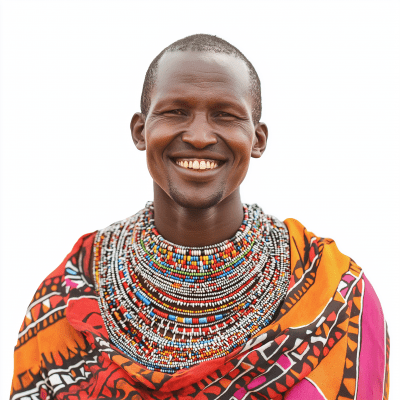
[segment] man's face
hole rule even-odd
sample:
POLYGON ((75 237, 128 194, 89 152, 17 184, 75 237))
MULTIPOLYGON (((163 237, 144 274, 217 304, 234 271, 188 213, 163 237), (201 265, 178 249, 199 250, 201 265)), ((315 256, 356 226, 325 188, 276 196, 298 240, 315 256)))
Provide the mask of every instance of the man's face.
POLYGON ((165 53, 159 63, 156 83, 151 95, 151 105, 141 134, 146 148, 148 169, 155 183, 172 199, 181 206, 188 208, 206 208, 216 205, 238 189, 247 172, 251 156, 259 157, 263 151, 253 149, 259 141, 257 129, 252 120, 252 99, 250 93, 250 78, 246 63, 230 55, 201 52, 179 52, 165 53))

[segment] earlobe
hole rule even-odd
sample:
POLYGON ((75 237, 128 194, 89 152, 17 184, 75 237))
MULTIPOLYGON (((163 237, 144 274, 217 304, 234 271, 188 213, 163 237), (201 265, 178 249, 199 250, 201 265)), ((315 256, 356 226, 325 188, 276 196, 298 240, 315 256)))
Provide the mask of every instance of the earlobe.
POLYGON ((268 130, 266 124, 262 122, 260 122, 256 125, 255 130, 255 134, 254 141, 251 154, 251 157, 256 158, 260 158, 261 156, 264 152, 265 151, 268 137, 268 130))
POLYGON ((145 117, 140 113, 135 113, 132 119, 130 124, 131 134, 133 141, 138 150, 142 151, 146 150, 146 146, 144 133, 145 121, 145 117))

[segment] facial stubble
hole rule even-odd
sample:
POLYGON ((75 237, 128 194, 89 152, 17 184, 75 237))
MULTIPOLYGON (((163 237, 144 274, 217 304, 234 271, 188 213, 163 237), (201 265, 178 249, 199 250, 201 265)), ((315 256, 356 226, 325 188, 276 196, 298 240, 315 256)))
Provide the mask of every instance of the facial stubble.
POLYGON ((224 192, 222 187, 220 187, 210 196, 204 199, 197 199, 201 201, 194 202, 193 200, 188 198, 180 192, 174 184, 173 180, 170 179, 168 182, 169 194, 170 196, 176 203, 182 207, 190 209, 205 209, 210 208, 218 204, 222 200, 224 192))

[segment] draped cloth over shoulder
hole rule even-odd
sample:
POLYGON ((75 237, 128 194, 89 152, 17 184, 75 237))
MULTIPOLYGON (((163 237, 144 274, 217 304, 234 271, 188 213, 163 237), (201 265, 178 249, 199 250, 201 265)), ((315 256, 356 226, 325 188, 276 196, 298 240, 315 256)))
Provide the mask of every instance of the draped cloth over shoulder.
POLYGON ((295 220, 289 219, 284 222, 289 229, 291 252, 291 280, 287 295, 274 321, 229 356, 204 362, 190 368, 169 374, 149 370, 136 363, 110 343, 100 312, 95 292, 89 278, 89 261, 95 233, 82 236, 63 262, 40 286, 29 307, 19 333, 18 343, 15 349, 15 366, 10 399, 136 399, 232 399, 286 399, 290 400, 309 399, 317 400, 352 399, 375 400, 388 398, 389 380, 389 337, 380 303, 371 285, 360 268, 353 260, 339 252, 333 240, 316 237, 295 220))

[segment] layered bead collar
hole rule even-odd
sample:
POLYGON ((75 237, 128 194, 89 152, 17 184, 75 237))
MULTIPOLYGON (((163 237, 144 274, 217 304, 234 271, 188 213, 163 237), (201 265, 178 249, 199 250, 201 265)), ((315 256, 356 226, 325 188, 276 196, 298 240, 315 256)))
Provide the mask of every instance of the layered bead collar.
POLYGON ((267 215, 256 205, 243 205, 244 218, 241 226, 233 238, 212 246, 196 247, 179 246, 164 239, 154 225, 154 212, 153 203, 149 202, 144 209, 131 218, 114 224, 97 233, 94 245, 94 275, 100 310, 110 338, 113 344, 136 361, 148 369, 171 373, 183 368, 188 368, 200 362, 227 355, 269 324, 286 293, 290 277, 289 237, 285 225, 272 216, 267 215))

